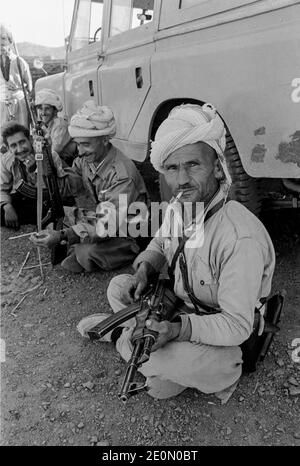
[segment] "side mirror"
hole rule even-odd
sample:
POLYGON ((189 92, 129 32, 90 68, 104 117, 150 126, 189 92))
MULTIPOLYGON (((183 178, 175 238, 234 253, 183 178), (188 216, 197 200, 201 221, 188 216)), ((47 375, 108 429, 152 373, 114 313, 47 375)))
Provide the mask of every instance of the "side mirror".
POLYGON ((33 64, 34 68, 44 70, 42 71, 46 74, 44 75, 48 75, 48 74, 44 68, 44 65, 43 61, 37 58, 35 58, 33 62, 33 64))

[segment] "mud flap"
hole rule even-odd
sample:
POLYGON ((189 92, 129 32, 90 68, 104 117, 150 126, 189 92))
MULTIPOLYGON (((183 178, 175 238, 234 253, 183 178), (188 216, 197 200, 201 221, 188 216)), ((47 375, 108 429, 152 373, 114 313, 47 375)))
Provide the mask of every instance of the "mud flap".
POLYGON ((282 292, 278 292, 266 301, 266 310, 264 316, 264 328, 263 333, 259 336, 260 316, 259 312, 255 312, 254 328, 252 333, 248 339, 241 346, 243 357, 243 372, 246 373, 254 372, 256 369, 257 362, 263 361, 269 349, 275 334, 279 331, 278 323, 280 322, 280 318, 286 293, 284 289, 282 292))

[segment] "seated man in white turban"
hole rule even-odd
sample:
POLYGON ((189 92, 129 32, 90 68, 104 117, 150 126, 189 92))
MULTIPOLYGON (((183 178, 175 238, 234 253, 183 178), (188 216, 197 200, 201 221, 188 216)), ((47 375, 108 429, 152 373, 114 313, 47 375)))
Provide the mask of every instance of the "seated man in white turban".
POLYGON ((59 96, 51 89, 42 89, 36 93, 35 104, 38 113, 38 117, 43 123, 42 127, 44 131, 44 135, 48 142, 51 146, 52 150, 59 154, 60 158, 65 161, 67 165, 71 166, 75 157, 77 156, 77 149, 76 144, 72 139, 68 131, 68 123, 66 119, 57 115, 57 114, 63 110, 63 105, 59 96))
POLYGON ((69 129, 70 134, 77 144, 79 156, 74 160, 72 167, 64 168, 66 192, 70 192, 76 197, 82 194, 87 194, 82 207, 74 210, 73 221, 74 225, 60 232, 54 231, 44 231, 39 234, 32 235, 31 239, 36 245, 51 247, 63 241, 69 243, 68 255, 61 263, 62 267, 70 272, 77 273, 84 271, 91 272, 99 270, 111 270, 132 262, 140 250, 134 238, 126 235, 129 230, 125 230, 127 222, 133 221, 137 216, 127 211, 133 202, 148 204, 148 196, 143 179, 132 161, 124 155, 110 143, 110 139, 115 133, 116 128, 114 116, 111 110, 107 107, 96 106, 93 101, 88 101, 83 106, 71 119, 69 129))
MULTIPOLYGON (((180 196, 166 214, 161 230, 134 262, 135 275, 118 275, 111 280, 107 293, 109 302, 114 312, 139 299, 147 287, 151 275, 161 270, 164 265, 173 266, 174 292, 190 308, 190 313, 181 314, 178 322, 147 320, 146 326, 159 334, 148 361, 140 366, 139 371, 147 378, 148 392, 152 397, 165 398, 175 396, 188 387, 195 388, 204 393, 214 393, 225 402, 234 390, 242 371, 242 352, 240 346, 252 333, 255 308, 259 299, 269 295, 275 263, 274 249, 269 236, 261 222, 241 204, 233 200, 225 202, 231 180, 223 154, 225 147, 225 129, 222 121, 210 104, 202 106, 186 104, 173 109, 168 117, 158 129, 152 146, 151 161, 155 168, 163 174, 174 195, 180 196), (190 217, 182 221, 184 235, 181 240, 173 235, 170 227, 171 216, 175 208, 186 208, 186 203, 191 203, 192 207, 202 202, 203 210, 192 209, 190 217), (179 243, 182 247, 181 254, 174 260, 179 243), (199 233, 203 225, 204 235, 199 233), (210 313, 211 308, 218 312, 210 313)), ((131 335, 136 324, 135 319, 131 319, 104 336, 102 341, 112 341, 123 358, 128 362, 132 351, 131 335)), ((97 314, 82 319, 77 328, 83 336, 108 316, 103 314, 97 314)))

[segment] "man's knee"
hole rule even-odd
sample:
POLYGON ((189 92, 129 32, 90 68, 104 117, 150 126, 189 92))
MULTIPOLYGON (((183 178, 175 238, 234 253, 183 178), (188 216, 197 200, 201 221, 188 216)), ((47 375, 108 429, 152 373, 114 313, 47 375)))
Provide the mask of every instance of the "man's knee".
POLYGON ((148 388, 147 393, 152 397, 158 399, 167 399, 176 396, 185 390, 186 387, 173 382, 169 380, 163 380, 158 377, 155 376, 147 378, 147 386, 148 388))
POLYGON ((90 272, 95 270, 97 268, 94 266, 94 262, 93 260, 95 252, 95 245, 93 244, 83 243, 79 243, 74 245, 74 251, 76 258, 78 262, 86 271, 90 272))
POLYGON ((107 297, 110 304, 111 305, 116 300, 121 302, 121 294, 123 289, 125 285, 131 277, 131 275, 129 274, 121 274, 112 278, 108 286, 107 291, 107 297))

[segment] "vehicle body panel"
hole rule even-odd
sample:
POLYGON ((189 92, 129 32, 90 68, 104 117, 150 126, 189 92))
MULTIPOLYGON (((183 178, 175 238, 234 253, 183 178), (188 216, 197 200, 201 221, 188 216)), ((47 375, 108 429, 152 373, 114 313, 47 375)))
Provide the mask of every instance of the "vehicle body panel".
MULTIPOLYGON (((143 161, 149 152, 149 140, 156 115, 165 102, 180 99, 186 101, 195 100, 214 104, 230 131, 239 152, 245 172, 254 177, 300 178, 300 2, 288 0, 209 0, 155 0, 153 21, 109 38, 109 25, 112 0, 104 0, 105 13, 104 17, 102 42, 91 44, 79 51, 68 53, 68 70, 64 77, 66 114, 70 117, 84 101, 93 98, 97 103, 107 105, 115 112, 117 123, 117 135, 112 142, 135 160, 143 161), (140 78, 136 73, 137 68, 141 72, 143 86, 137 87, 140 78), (94 96, 90 95, 89 80, 94 82, 94 96)), ((37 87, 46 87, 50 87, 51 76, 38 81, 37 87)), ((59 84, 54 78, 52 89, 59 84)))

